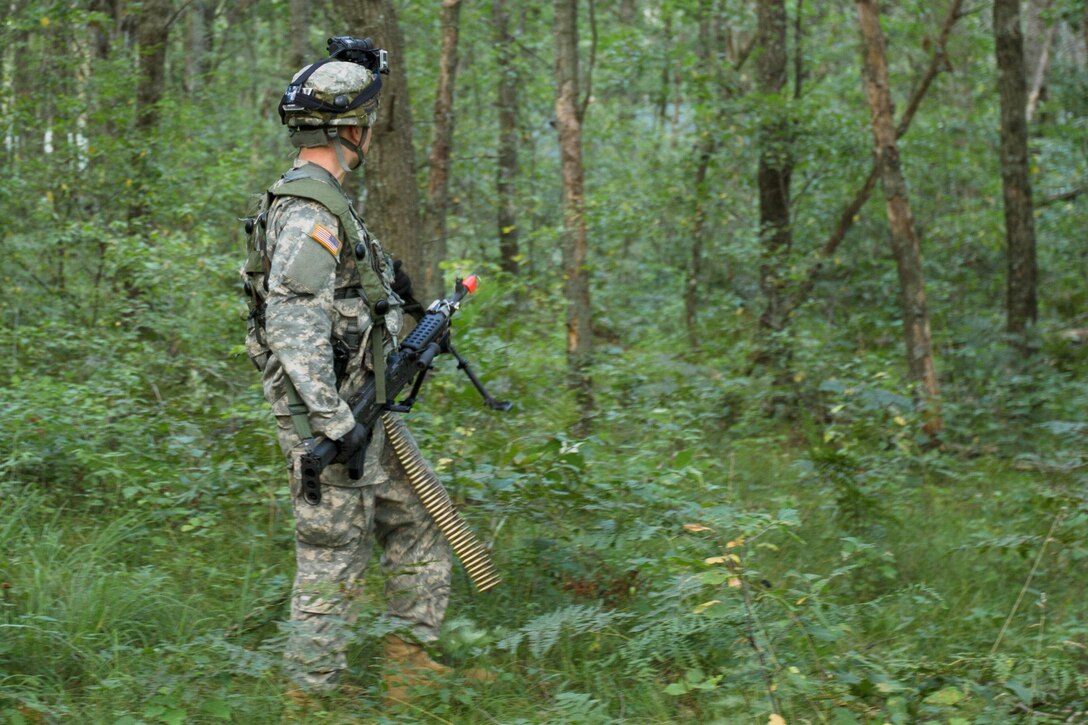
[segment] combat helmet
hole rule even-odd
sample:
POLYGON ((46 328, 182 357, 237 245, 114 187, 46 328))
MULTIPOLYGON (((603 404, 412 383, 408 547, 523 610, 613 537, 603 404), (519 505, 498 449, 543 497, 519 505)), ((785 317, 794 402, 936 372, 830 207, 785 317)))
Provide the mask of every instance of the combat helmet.
POLYGON ((362 158, 361 149, 340 137, 338 126, 374 126, 382 83, 381 74, 389 72, 386 51, 374 48, 370 40, 342 36, 328 39, 329 57, 313 63, 296 73, 282 97, 278 109, 282 124, 288 126, 292 144, 297 148, 309 148, 334 144, 341 164, 347 170, 339 144, 346 143, 362 158))

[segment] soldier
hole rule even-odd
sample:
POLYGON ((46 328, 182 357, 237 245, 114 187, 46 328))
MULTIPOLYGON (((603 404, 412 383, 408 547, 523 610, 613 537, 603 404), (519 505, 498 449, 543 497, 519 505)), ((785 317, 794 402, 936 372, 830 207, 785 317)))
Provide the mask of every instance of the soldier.
POLYGON ((252 300, 247 350, 263 373, 263 390, 276 418, 278 438, 289 467, 295 529, 297 570, 292 593, 286 660, 292 681, 291 699, 307 701, 310 694, 333 691, 346 665, 345 649, 351 637, 361 585, 375 540, 381 547, 388 613, 401 629, 385 638, 387 701, 406 698, 408 687, 448 668, 432 660, 422 645, 436 641, 449 597, 451 571, 451 550, 413 492, 380 424, 369 432, 356 422, 346 402, 362 385, 367 374, 379 374, 402 329, 404 301, 411 300, 411 283, 367 230, 339 183, 362 164, 371 140, 382 80, 376 55, 363 55, 363 62, 328 58, 297 73, 280 103, 280 115, 298 152, 294 165, 266 192, 260 215, 253 219, 249 258, 243 271, 252 300), (322 436, 337 442, 340 454, 321 476, 320 500, 314 504, 301 494, 299 460, 305 446, 322 436), (352 480, 346 461, 365 445, 365 462, 358 480, 352 480), (374 306, 384 299, 390 308, 379 316, 374 306))

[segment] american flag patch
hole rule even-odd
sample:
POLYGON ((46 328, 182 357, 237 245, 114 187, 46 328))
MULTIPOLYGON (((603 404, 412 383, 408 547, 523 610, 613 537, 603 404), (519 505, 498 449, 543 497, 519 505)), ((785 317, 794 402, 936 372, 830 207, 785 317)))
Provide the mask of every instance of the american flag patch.
POLYGON ((341 243, 333 233, 328 228, 318 223, 309 235, 325 247, 334 257, 338 257, 339 252, 341 248, 341 243))

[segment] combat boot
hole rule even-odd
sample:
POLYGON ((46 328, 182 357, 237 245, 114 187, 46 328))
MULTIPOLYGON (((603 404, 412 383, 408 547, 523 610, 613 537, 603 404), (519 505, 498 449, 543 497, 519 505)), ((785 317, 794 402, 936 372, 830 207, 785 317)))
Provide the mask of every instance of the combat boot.
POLYGON ((283 697, 283 708, 281 719, 281 725, 296 725, 307 722, 317 713, 321 712, 324 708, 317 696, 304 690, 293 683, 285 691, 283 697))
MULTIPOLYGON (((395 635, 386 635, 385 643, 386 672, 383 676, 385 695, 382 703, 387 707, 394 707, 409 701, 412 689, 418 687, 427 687, 434 684, 434 680, 450 675, 454 672, 451 668, 432 659, 422 646, 407 642, 395 635)), ((468 680, 479 682, 492 682, 496 680, 495 674, 480 667, 473 667, 468 669, 457 671, 458 675, 468 680)))
POLYGON ((483 683, 489 683, 497 680, 496 674, 482 667, 471 667, 460 671, 461 676, 468 680, 483 683))
POLYGON ((408 702, 411 697, 411 690, 416 687, 425 687, 431 685, 436 677, 440 678, 450 673, 450 668, 433 660, 420 645, 408 642, 397 636, 390 634, 385 637, 384 644, 386 673, 382 676, 385 692, 383 703, 389 708, 408 702))

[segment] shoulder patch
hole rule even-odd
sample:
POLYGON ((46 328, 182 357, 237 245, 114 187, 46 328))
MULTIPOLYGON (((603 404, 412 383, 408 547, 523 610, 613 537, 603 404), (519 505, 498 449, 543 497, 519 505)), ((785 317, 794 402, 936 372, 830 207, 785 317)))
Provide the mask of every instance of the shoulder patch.
POLYGON ((331 254, 335 257, 338 257, 342 244, 331 230, 321 224, 317 224, 310 233, 310 236, 324 247, 331 254))

